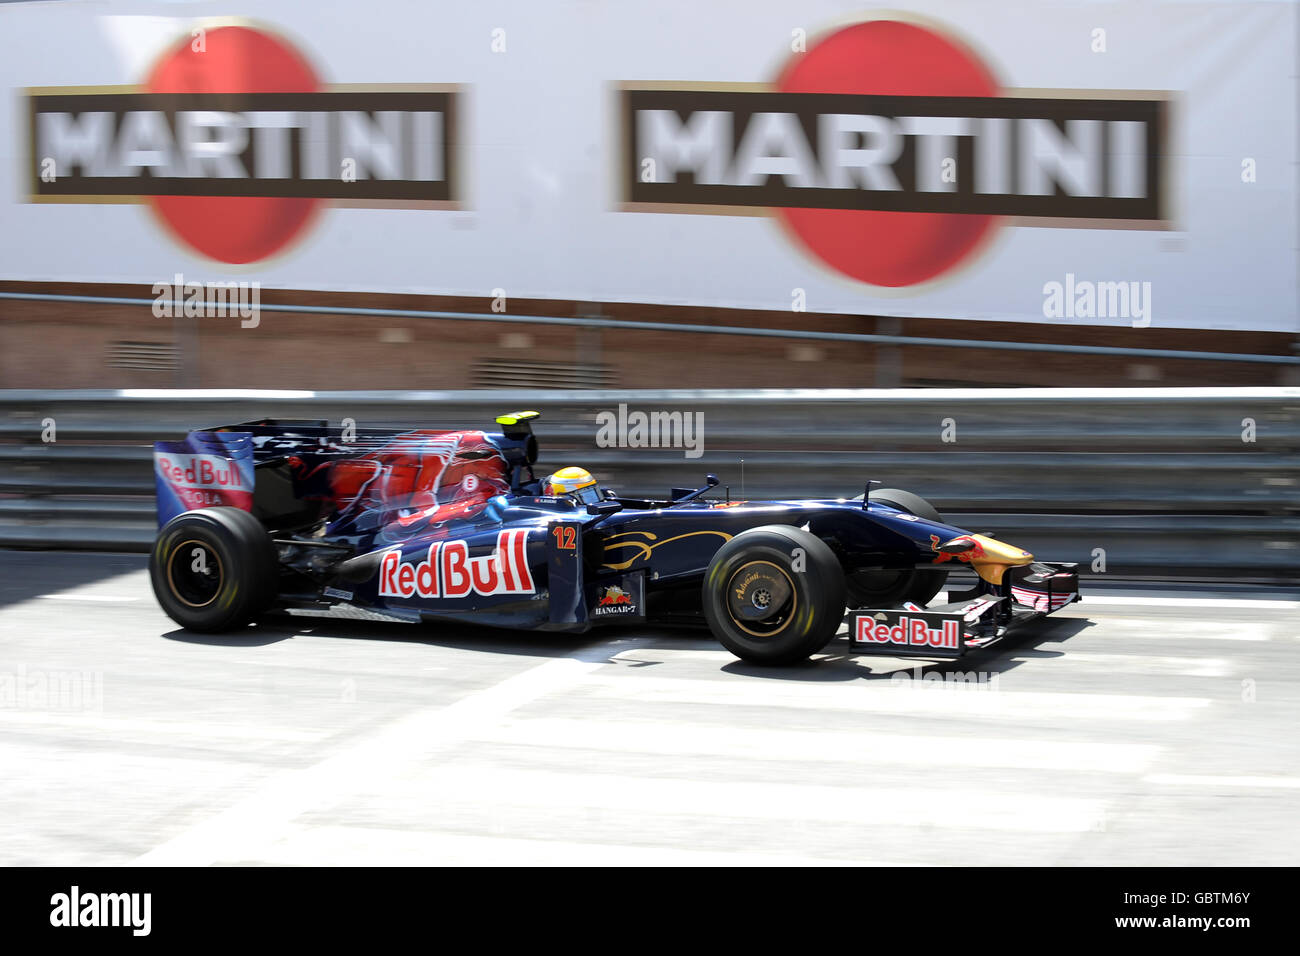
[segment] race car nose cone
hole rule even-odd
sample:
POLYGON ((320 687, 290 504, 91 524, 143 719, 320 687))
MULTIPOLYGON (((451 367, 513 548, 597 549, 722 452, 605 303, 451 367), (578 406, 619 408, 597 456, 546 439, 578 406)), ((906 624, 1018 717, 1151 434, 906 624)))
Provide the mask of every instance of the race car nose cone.
POLYGON ((1023 549, 980 534, 974 534, 969 536, 976 546, 964 553, 963 558, 968 557, 971 564, 981 578, 993 584, 1000 584, 1007 568, 1011 567, 1032 564, 1034 557, 1031 553, 1023 549))
POLYGON ((1029 552, 1016 546, 1002 542, 987 536, 978 534, 974 534, 969 536, 975 543, 977 547, 971 550, 972 559, 979 558, 998 561, 1011 565, 1022 565, 1032 563, 1033 555, 1029 552))

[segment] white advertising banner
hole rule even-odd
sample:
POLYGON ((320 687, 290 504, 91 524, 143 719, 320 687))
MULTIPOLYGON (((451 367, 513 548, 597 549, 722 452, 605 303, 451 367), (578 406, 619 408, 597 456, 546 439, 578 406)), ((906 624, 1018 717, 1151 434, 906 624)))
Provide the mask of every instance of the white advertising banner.
POLYGON ((251 20, 218 3, 66 2, 0 4, 0 280, 143 283, 238 280, 282 288, 573 300, 1115 326, 1298 331, 1297 4, 1280 2, 921 2, 878 12, 824 0, 731 3, 502 0, 491 4, 263 0, 251 20))

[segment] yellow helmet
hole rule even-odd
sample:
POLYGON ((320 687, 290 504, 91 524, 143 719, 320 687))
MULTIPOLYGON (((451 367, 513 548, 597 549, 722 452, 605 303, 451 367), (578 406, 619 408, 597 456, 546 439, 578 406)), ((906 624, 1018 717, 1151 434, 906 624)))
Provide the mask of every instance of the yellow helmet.
POLYGON ((566 467, 549 476, 542 484, 542 494, 549 496, 567 496, 576 501, 588 504, 601 501, 596 479, 587 470, 577 467, 566 467))

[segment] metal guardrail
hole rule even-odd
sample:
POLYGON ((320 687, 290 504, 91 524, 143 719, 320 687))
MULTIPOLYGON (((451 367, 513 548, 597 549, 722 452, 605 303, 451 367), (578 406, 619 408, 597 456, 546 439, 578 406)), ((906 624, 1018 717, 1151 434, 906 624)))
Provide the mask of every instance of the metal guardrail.
POLYGON ((1047 557, 1093 564, 1104 551, 1107 574, 1128 576, 1199 575, 1270 581, 1300 581, 1300 388, 1166 388, 1162 389, 751 390, 364 392, 161 390, 0 390, 0 542, 2 546, 146 550, 153 538, 151 441, 178 437, 193 428, 265 417, 397 422, 423 427, 490 427, 495 414, 518 407, 540 408, 541 468, 585 464, 611 487, 638 495, 696 483, 706 471, 717 472, 733 497, 853 496, 871 479, 917 492, 972 531, 990 531, 1047 557), (597 415, 622 406, 631 411, 674 411, 703 415, 702 455, 689 459, 685 448, 599 447, 597 415), (41 441, 52 420, 54 442, 41 441))

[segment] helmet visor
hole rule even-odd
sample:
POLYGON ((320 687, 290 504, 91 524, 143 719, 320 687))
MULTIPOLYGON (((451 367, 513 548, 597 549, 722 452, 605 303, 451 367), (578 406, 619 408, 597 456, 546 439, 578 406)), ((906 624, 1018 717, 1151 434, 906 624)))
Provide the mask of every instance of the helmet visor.
POLYGON ((599 502, 601 498, 597 485, 593 484, 576 490, 571 493, 571 497, 584 504, 590 504, 599 502))

